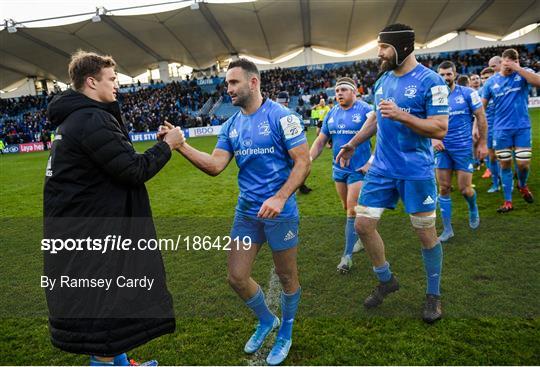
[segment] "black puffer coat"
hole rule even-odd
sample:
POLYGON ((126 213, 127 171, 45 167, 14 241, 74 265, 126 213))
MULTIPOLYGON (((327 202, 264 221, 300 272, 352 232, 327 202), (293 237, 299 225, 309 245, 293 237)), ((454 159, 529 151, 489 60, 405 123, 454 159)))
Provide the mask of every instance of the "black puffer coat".
POLYGON ((106 356, 112 356, 125 352, 154 338, 174 331, 175 325, 172 298, 167 289, 163 261, 160 252, 139 249, 134 244, 140 239, 155 239, 156 235, 148 195, 144 183, 158 173, 172 156, 167 143, 159 142, 142 154, 135 152, 121 117, 118 103, 106 104, 95 101, 78 92, 70 90, 55 97, 49 105, 48 118, 57 129, 47 166, 44 190, 44 239, 91 239, 93 245, 99 239, 102 245, 100 252, 85 243, 76 250, 51 251, 44 249, 44 275, 56 282, 55 286, 45 290, 49 312, 49 323, 52 344, 68 352, 106 356), (106 236, 132 240, 130 250, 112 249, 110 240, 107 249, 102 251, 106 236), (128 280, 137 280, 137 286, 125 287, 128 280), (110 280, 110 286, 106 287, 106 280, 110 280), (154 280, 150 288, 148 280, 154 280))

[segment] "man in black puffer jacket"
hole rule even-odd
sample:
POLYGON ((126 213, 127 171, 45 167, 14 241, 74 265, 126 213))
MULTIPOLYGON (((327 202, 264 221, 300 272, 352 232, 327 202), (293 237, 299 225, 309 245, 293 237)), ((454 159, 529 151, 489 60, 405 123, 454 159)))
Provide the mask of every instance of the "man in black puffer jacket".
POLYGON ((49 285, 45 290, 49 313, 49 326, 53 345, 68 352, 91 355, 91 365, 128 365, 126 352, 155 338, 174 331, 175 325, 172 298, 167 288, 163 261, 159 250, 149 251, 136 245, 139 240, 156 239, 156 234, 147 191, 144 183, 158 173, 170 159, 172 150, 184 141, 180 129, 171 129, 164 138, 142 154, 135 152, 122 119, 116 98, 117 88, 114 59, 81 51, 72 56, 69 71, 73 89, 56 96, 49 105, 47 113, 56 133, 47 166, 44 193, 44 239, 63 241, 67 246, 60 250, 56 247, 42 245, 44 256, 44 276, 49 285), (129 240, 131 246, 124 246, 129 240))

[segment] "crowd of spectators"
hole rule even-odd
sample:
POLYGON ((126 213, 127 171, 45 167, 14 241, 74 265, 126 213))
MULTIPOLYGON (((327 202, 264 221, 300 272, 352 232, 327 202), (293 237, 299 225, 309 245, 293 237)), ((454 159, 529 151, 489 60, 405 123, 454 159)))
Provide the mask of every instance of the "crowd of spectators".
POLYGON ((267 71, 261 72, 261 88, 267 97, 274 99, 280 91, 286 91, 292 96, 312 95, 315 92, 329 88, 335 85, 337 78, 346 76, 354 79, 357 84, 367 91, 367 88, 372 86, 378 73, 378 65, 376 61, 372 60, 354 62, 349 65, 331 69, 311 69, 307 67, 295 69, 283 69, 279 68, 267 71))
POLYGON ((46 107, 47 103, 48 97, 47 95, 43 95, 35 96, 29 95, 16 98, 4 99, 0 99, 0 110, 2 116, 14 116, 25 112, 31 110, 40 109, 46 107))
MULTIPOLYGON (((436 68, 442 61, 451 60, 456 64, 458 74, 468 74, 477 73, 486 66, 490 58, 495 55, 501 55, 503 51, 510 47, 506 46, 497 46, 499 47, 480 48, 476 53, 464 51, 446 52, 440 54, 436 56, 428 55, 423 55, 416 58, 426 66, 432 68, 436 68)), ((540 44, 534 50, 530 50, 524 45, 511 46, 516 49, 520 56, 520 65, 523 67, 528 67, 539 72, 540 69, 540 44)))
MULTIPOLYGON (((211 104, 221 97, 223 103, 231 103, 224 84, 218 84, 213 91, 204 90, 193 80, 154 85, 143 89, 135 88, 119 94, 119 100, 128 129, 133 132, 154 131, 165 119, 184 128, 220 124, 226 118, 197 113, 210 98, 211 104)), ((261 72, 261 89, 266 97, 274 99, 280 91, 287 91, 290 95, 298 98, 296 111, 306 119, 310 119, 312 109, 316 107, 322 98, 331 105, 332 101, 325 91, 334 85, 337 78, 346 76, 354 79, 358 86, 358 92, 369 102, 372 92, 372 87, 377 77, 379 68, 377 60, 365 60, 345 64, 335 68, 323 69, 308 67, 269 70, 261 72)), ((12 144, 42 140, 43 133, 51 130, 46 118, 46 106, 54 94, 38 96, 26 96, 13 99, 0 99, 0 138, 7 144, 12 144)), ((476 73, 487 65, 489 58, 495 55, 500 55, 507 46, 485 48, 474 51, 460 51, 418 56, 418 60, 426 66, 435 69, 442 61, 450 59, 457 65, 458 73, 465 74, 476 73)), ((536 71, 540 71, 540 44, 535 47, 515 46, 520 55, 520 64, 536 71)))
POLYGON ((202 91, 195 81, 185 82, 187 81, 178 82, 174 81, 166 85, 162 88, 150 88, 142 89, 132 93, 128 93, 120 94, 119 99, 123 115, 130 131, 140 132, 143 131, 155 131, 158 127, 165 120, 173 122, 177 125, 184 127, 200 126, 209 121, 207 116, 193 116, 204 104, 211 97, 210 94, 202 91))

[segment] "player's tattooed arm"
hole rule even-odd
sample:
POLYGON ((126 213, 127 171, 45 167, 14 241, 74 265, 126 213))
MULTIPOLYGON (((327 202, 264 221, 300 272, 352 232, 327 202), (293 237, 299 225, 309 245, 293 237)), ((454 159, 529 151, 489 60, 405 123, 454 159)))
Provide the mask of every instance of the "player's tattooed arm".
POLYGON ((263 203, 258 213, 258 217, 263 218, 275 218, 280 214, 287 200, 305 180, 309 174, 311 166, 311 162, 309 154, 309 148, 307 142, 293 148, 288 151, 290 156, 295 163, 287 180, 278 192, 263 203))
POLYGON ((356 134, 348 143, 341 146, 341 150, 336 157, 336 163, 339 162, 341 167, 347 167, 352 157, 357 146, 366 141, 376 134, 377 130, 377 123, 376 114, 372 113, 367 119, 363 126, 356 134))
POLYGON ((310 157, 312 161, 313 161, 319 157, 329 139, 328 136, 321 131, 315 141, 314 141, 310 150, 310 157))

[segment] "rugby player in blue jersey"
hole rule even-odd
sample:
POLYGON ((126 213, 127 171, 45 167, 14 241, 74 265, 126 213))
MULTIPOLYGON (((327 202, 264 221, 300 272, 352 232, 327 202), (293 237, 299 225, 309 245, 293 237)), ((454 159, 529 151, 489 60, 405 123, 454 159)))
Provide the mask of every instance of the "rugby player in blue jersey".
POLYGON ((475 117, 479 134, 475 153, 475 157, 481 161, 487 154, 486 136, 487 124, 481 99, 477 91, 467 87, 456 85, 455 80, 457 75, 455 64, 450 61, 443 61, 438 68, 438 72, 445 81, 450 89, 450 94, 448 98, 449 112, 448 132, 443 140, 433 139, 432 141, 435 152, 435 163, 437 180, 439 185, 439 204, 444 230, 438 240, 447 242, 454 234, 451 223, 452 211, 452 200, 450 196, 453 172, 456 172, 458 188, 468 204, 469 210, 469 224, 472 229, 478 228, 480 221, 476 191, 472 188, 473 161, 473 122, 475 117))
POLYGON ((399 285, 385 257, 384 244, 377 230, 377 225, 385 208, 394 209, 400 197, 422 245, 422 253, 427 280, 426 300, 424 304, 423 319, 430 324, 441 318, 440 281, 442 266, 442 247, 435 230, 437 189, 434 174, 434 160, 431 139, 443 139, 448 129, 448 87, 438 74, 418 63, 414 54, 414 32, 408 25, 394 24, 386 27, 379 34, 378 56, 382 61, 381 67, 383 72, 373 88, 374 92, 376 115, 369 118, 361 129, 351 141, 343 146, 337 158, 342 166, 348 165, 356 147, 377 133, 377 142, 373 162, 366 176, 356 211, 357 215, 355 227, 360 236, 371 261, 379 283, 363 303, 367 309, 379 306, 387 295, 398 290, 399 285))
MULTIPOLYGON (((485 112, 488 127, 487 136, 488 158, 488 164, 489 174, 486 178, 490 176, 493 184, 487 192, 492 193, 498 192, 500 187, 500 168, 493 147, 493 131, 494 111, 493 100, 490 100, 487 105, 485 112)), ((496 71, 491 67, 487 67, 482 70, 480 74, 481 76, 482 86, 479 91, 481 97, 483 86, 491 76, 493 76, 496 71)))
POLYGON ((331 139, 333 143, 332 147, 333 153, 333 179, 335 183, 336 189, 346 213, 347 218, 345 228, 345 249, 336 270, 342 273, 346 273, 352 268, 352 254, 358 239, 354 226, 356 214, 355 209, 364 176, 369 166, 369 161, 371 153, 371 146, 369 140, 362 144, 355 152, 348 167, 341 167, 335 160, 341 146, 347 143, 361 128, 369 116, 373 114, 371 106, 364 102, 356 99, 356 83, 350 78, 346 77, 338 79, 335 87, 336 99, 339 104, 332 108, 325 118, 320 133, 311 148, 310 153, 312 160, 317 159, 322 152, 327 142, 331 139))
POLYGON ((500 72, 488 79, 482 91, 482 97, 485 107, 489 101, 493 100, 495 111, 493 145, 501 167, 501 178, 504 196, 504 204, 496 210, 502 214, 513 210, 512 198, 513 178, 511 165, 513 152, 517 163, 516 171, 518 180, 518 186, 520 193, 526 202, 530 203, 534 201, 533 196, 527 185, 532 152, 531 139, 531 125, 528 110, 528 96, 529 86, 540 87, 540 75, 536 74, 530 69, 519 67, 519 53, 514 49, 508 49, 503 52, 500 72))
POLYGON ((211 154, 199 151, 184 142, 178 151, 198 168, 213 177, 222 172, 234 157, 239 168, 238 181, 240 190, 231 237, 251 237, 252 246, 232 246, 228 259, 228 280, 230 285, 255 314, 259 321, 255 331, 244 347, 246 353, 254 353, 259 349, 270 332, 279 327, 274 345, 267 358, 267 364, 276 365, 285 360, 292 344, 292 328, 301 293, 297 270, 297 252, 299 215, 294 193, 307 177, 310 167, 309 149, 300 119, 287 108, 262 96, 260 89, 260 74, 254 63, 242 58, 230 63, 226 76, 227 91, 235 105, 241 109, 223 124, 216 146, 211 154), (268 308, 262 289, 251 276, 253 263, 259 250, 266 241, 271 248, 276 272, 283 288, 281 295, 282 323, 268 308))

